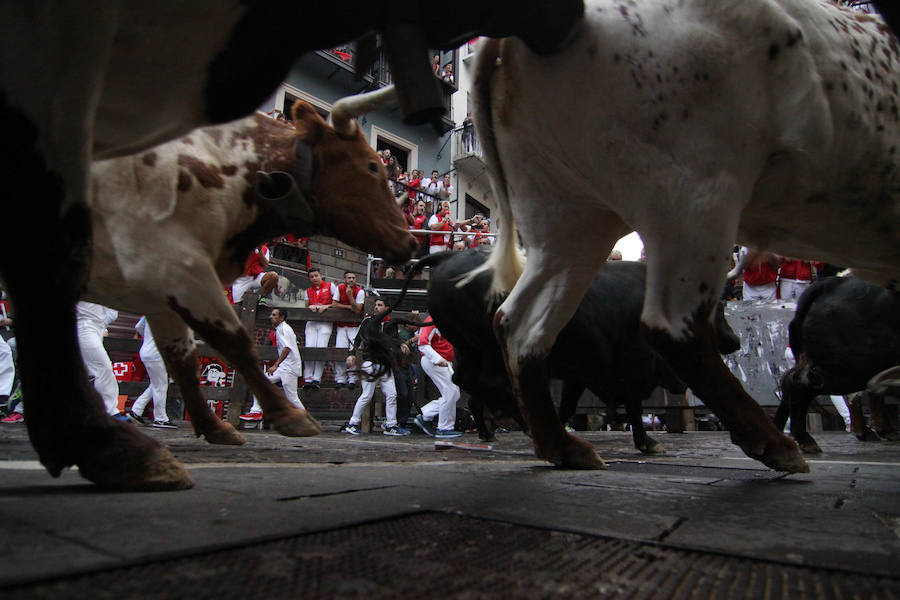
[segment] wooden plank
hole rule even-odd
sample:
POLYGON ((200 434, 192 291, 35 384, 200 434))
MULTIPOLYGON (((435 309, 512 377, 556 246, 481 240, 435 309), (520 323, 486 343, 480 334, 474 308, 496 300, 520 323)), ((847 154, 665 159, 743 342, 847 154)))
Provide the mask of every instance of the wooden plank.
MULTIPOLYGON (((122 381, 118 383, 120 395, 137 396, 143 393, 149 384, 147 381, 122 381)), ((226 387, 204 386, 199 386, 204 397, 208 400, 227 400, 231 392, 230 388, 226 387)), ((182 396, 176 384, 170 383, 168 389, 167 396, 172 397, 181 398, 182 396)))

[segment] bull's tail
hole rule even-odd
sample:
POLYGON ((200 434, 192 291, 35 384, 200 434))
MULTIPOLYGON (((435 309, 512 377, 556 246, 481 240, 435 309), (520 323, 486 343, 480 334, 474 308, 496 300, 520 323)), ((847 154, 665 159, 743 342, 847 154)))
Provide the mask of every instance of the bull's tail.
POLYGON ((515 222, 509 199, 509 192, 503 166, 497 148, 497 143, 492 116, 492 80, 497 70, 501 41, 494 39, 486 39, 479 45, 474 82, 474 111, 473 118, 477 136, 482 145, 486 166, 497 202, 497 210, 501 227, 489 259, 481 266, 460 280, 458 286, 464 286, 484 271, 492 271, 493 278, 489 296, 491 300, 509 292, 522 274, 524 267, 524 255, 518 250, 516 242, 517 235, 515 222))

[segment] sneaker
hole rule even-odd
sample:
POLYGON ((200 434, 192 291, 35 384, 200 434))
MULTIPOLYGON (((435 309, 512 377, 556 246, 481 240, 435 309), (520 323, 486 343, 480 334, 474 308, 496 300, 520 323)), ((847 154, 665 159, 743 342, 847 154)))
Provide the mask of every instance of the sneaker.
POLYGON ((139 423, 144 424, 145 424, 145 422, 143 418, 132 411, 131 410, 128 412, 128 416, 133 420, 139 423))
POLYGON ((410 435, 410 431, 397 425, 383 429, 383 435, 396 436, 405 436, 410 435))
POLYGON ((336 390, 340 390, 344 388, 346 384, 339 382, 335 384, 335 388, 336 390))
POLYGON ((454 430, 443 430, 439 429, 435 432, 434 437, 438 439, 443 439, 456 438, 462 436, 462 432, 454 430))
POLYGON ((258 306, 268 306, 269 302, 269 298, 265 297, 266 296, 261 296, 258 300, 258 306))
POLYGON ((112 415, 113 418, 119 421, 127 423, 133 422, 132 421, 129 415, 123 412, 122 412, 115 415, 112 415))
POLYGON ((321 386, 320 382, 317 380, 313 380, 312 383, 312 388, 315 390, 319 390, 321 386))
POLYGON ((568 425, 565 426, 565 431, 569 433, 575 433, 576 431, 572 426, 568 425))
POLYGON ((340 431, 353 435, 362 435, 362 431, 359 425, 352 424, 348 424, 343 427, 340 431))
POLYGON ((24 422, 24 417, 22 413, 14 412, 2 419, 0 419, 0 422, 5 423, 20 423, 24 422))
POLYGON ((347 386, 349 390, 356 390, 358 386, 357 383, 358 382, 352 381, 348 383, 347 386))
POLYGON ((154 420, 152 427, 159 428, 164 428, 173 429, 178 427, 167 420, 154 420))
POLYGON ((302 389, 313 389, 314 386, 312 381, 305 381, 302 387, 302 389))
POLYGON ((417 415, 414 420, 414 422, 427 436, 435 437, 435 428, 433 424, 425 420, 421 415, 417 415))
POLYGON ((495 429, 495 433, 506 434, 510 433, 510 429, 503 427, 498 427, 495 429))
POLYGON ((243 421, 247 421, 256 422, 263 420, 263 414, 260 412, 252 412, 246 414, 240 415, 239 419, 243 421))

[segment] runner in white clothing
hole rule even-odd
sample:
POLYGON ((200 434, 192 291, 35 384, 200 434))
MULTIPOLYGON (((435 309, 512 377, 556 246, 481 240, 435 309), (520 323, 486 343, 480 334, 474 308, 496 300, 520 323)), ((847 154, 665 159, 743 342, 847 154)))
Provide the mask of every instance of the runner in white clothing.
POLYGON ((165 365, 157 347, 146 318, 142 316, 134 327, 142 337, 143 341, 140 351, 140 358, 146 369, 149 377, 150 383, 146 390, 135 400, 129 413, 130 418, 144 424, 143 413, 152 396, 153 404, 153 421, 152 426, 160 428, 175 428, 168 418, 166 407, 169 379, 165 365))
POLYGON ((103 339, 106 327, 118 317, 117 311, 95 303, 80 301, 76 306, 77 329, 79 345, 81 352, 82 358, 89 375, 94 378, 94 386, 104 404, 107 413, 123 421, 130 421, 128 415, 118 410, 118 387, 112 367, 112 363, 103 345, 103 339))
MULTIPOLYGON (((266 368, 266 374, 269 380, 274 383, 280 381, 284 392, 288 400, 298 408, 305 409, 298 395, 297 388, 302 364, 297 344, 297 337, 292 327, 285 321, 286 315, 278 308, 274 308, 270 315, 270 320, 275 329, 275 343, 279 356, 273 364, 266 368)), ((255 395, 249 412, 239 417, 242 421, 259 421, 263 419, 262 409, 255 395)))

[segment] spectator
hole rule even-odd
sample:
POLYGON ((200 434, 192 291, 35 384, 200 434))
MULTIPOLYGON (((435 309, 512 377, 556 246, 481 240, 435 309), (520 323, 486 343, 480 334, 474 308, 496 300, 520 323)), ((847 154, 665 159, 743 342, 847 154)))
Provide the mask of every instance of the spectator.
POLYGON ((421 183, 421 190, 429 196, 425 198, 426 202, 434 202, 439 200, 439 195, 441 184, 441 179, 437 170, 433 170, 430 178, 426 178, 421 183))
POLYGON ((619 261, 623 260, 623 258, 622 253, 618 250, 613 249, 615 250, 612 250, 607 259, 607 261, 619 261))
POLYGON ((153 427, 162 428, 175 428, 168 418, 166 408, 169 379, 165 365, 157 347, 146 318, 142 316, 134 327, 143 338, 143 342, 139 352, 141 361, 146 368, 150 383, 141 395, 135 400, 129 413, 131 419, 144 424, 143 413, 152 396, 153 403, 153 427))
POLYGON ((456 417, 456 406, 460 396, 460 390, 452 380, 453 372, 452 364, 454 356, 453 347, 440 333, 429 317, 423 325, 419 332, 418 348, 422 356, 420 363, 421 367, 437 387, 441 395, 438 399, 432 401, 421 408, 421 414, 416 417, 415 422, 426 434, 440 439, 455 438, 463 434, 454 430, 456 417), (438 425, 436 431, 431 421, 438 416, 438 425))
MULTIPOLYGON (((344 283, 337 286, 337 293, 334 300, 333 306, 346 308, 359 315, 363 315, 365 292, 356 282, 357 277, 355 273, 348 271, 344 275, 344 283)), ((335 348, 352 348, 359 329, 359 322, 336 322, 337 329, 335 344, 335 348)), ((348 375, 345 362, 338 361, 334 363, 335 384, 339 389, 348 384, 351 388, 355 386, 358 377, 352 370, 348 375)))
POLYGON ((348 424, 341 430, 352 435, 360 435, 362 431, 360 426, 363 411, 370 403, 374 395, 376 383, 380 385, 385 397, 385 422, 382 434, 392 436, 405 436, 411 433, 399 425, 397 419, 397 392, 393 372, 396 368, 396 355, 390 357, 382 375, 376 375, 376 368, 368 355, 366 342, 368 336, 382 334, 393 338, 397 343, 392 345, 393 348, 404 348, 408 354, 409 348, 399 344, 397 324, 390 323, 390 315, 380 320, 376 318, 386 312, 387 307, 383 299, 376 299, 374 307, 374 314, 365 318, 360 325, 362 333, 354 344, 357 352, 347 357, 347 367, 354 368, 360 362, 360 371, 364 373, 362 380, 362 391, 354 407, 353 413, 348 424))
POLYGON ((130 421, 129 415, 118 410, 118 386, 110 359, 103 345, 103 339, 108 325, 118 318, 117 311, 95 303, 80 301, 76 306, 77 329, 79 345, 86 370, 94 380, 94 387, 104 404, 107 413, 118 420, 126 422, 130 421))
POLYGON ((462 130, 462 144, 466 153, 475 152, 474 135, 474 125, 470 112, 463 121, 462 130))
POLYGON ((452 63, 447 63, 444 67, 441 77, 443 80, 451 85, 454 85, 454 79, 452 63))
POLYGON ((753 253, 746 247, 741 247, 739 260, 743 260, 744 256, 750 254, 750 259, 743 271, 743 300, 773 300, 777 298, 776 284, 779 262, 775 255, 763 252, 753 253))
POLYGON ((455 240, 451 248, 452 251, 463 251, 467 249, 467 245, 465 241, 461 240, 455 240))
POLYGON ((311 265, 308 247, 308 238, 304 237, 298 238, 292 234, 287 234, 276 239, 276 243, 271 253, 273 258, 303 265, 308 270, 311 265))
MULTIPOLYGON (((313 312, 323 312, 332 306, 333 300, 337 295, 337 287, 324 281, 321 272, 318 268, 314 267, 309 270, 308 275, 311 286, 304 291, 304 299, 308 308, 313 312)), ((306 324, 305 331, 305 347, 328 347, 333 326, 332 322, 308 320, 306 324)), ((304 389, 319 389, 325 365, 325 361, 307 361, 304 370, 304 389)))
POLYGON ((236 279, 232 285, 232 295, 233 303, 241 302, 244 294, 248 291, 260 291, 260 304, 266 304, 269 296, 276 286, 278 279, 277 272, 264 270, 268 267, 269 252, 266 245, 262 244, 253 250, 246 260, 243 274, 236 279))
POLYGON ((453 193, 454 187, 451 182, 451 177, 449 173, 445 174, 440 184, 438 194, 439 198, 448 200, 452 197, 453 193))
MULTIPOLYGON (((417 230, 423 230, 427 229, 427 222, 428 218, 425 213, 425 202, 420 200, 416 203, 413 215, 406 214, 406 218, 410 229, 417 230)), ((429 252, 428 235, 416 233, 412 235, 419 242, 419 247, 416 253, 416 258, 420 258, 429 252)))
POLYGON ((432 67, 433 71, 436 76, 441 76, 440 61, 440 57, 438 54, 434 54, 432 61, 432 67))
POLYGON ((443 251, 449 248, 452 236, 449 234, 456 228, 449 215, 450 209, 450 204, 447 200, 440 203, 439 209, 436 213, 432 215, 428 222, 428 229, 434 232, 447 232, 445 233, 434 233, 430 234, 429 249, 429 253, 432 254, 443 251))
POLYGON ((404 170, 403 166, 399 166, 398 170, 398 174, 394 183, 394 189, 395 197, 400 197, 403 193, 407 192, 408 174, 404 170))
POLYGON ((790 258, 781 258, 779 272, 780 298, 785 300, 792 299, 796 300, 811 283, 817 277, 817 273, 824 268, 824 263, 816 261, 807 261, 790 258))
POLYGON ((415 207, 419 199, 419 191, 422 181, 422 172, 417 169, 413 169, 408 177, 407 188, 408 192, 409 204, 410 207, 415 207))
MULTIPOLYGON (((297 385, 301 370, 301 362, 296 335, 293 329, 286 321, 286 315, 278 308, 273 308, 270 314, 270 321, 274 328, 273 335, 278 357, 275 361, 265 369, 266 376, 273 383, 280 382, 284 393, 289 402, 299 409, 306 409, 298 396, 297 385)), ((255 395, 252 405, 248 413, 239 416, 242 421, 259 421, 263 419, 262 409, 255 395)))

